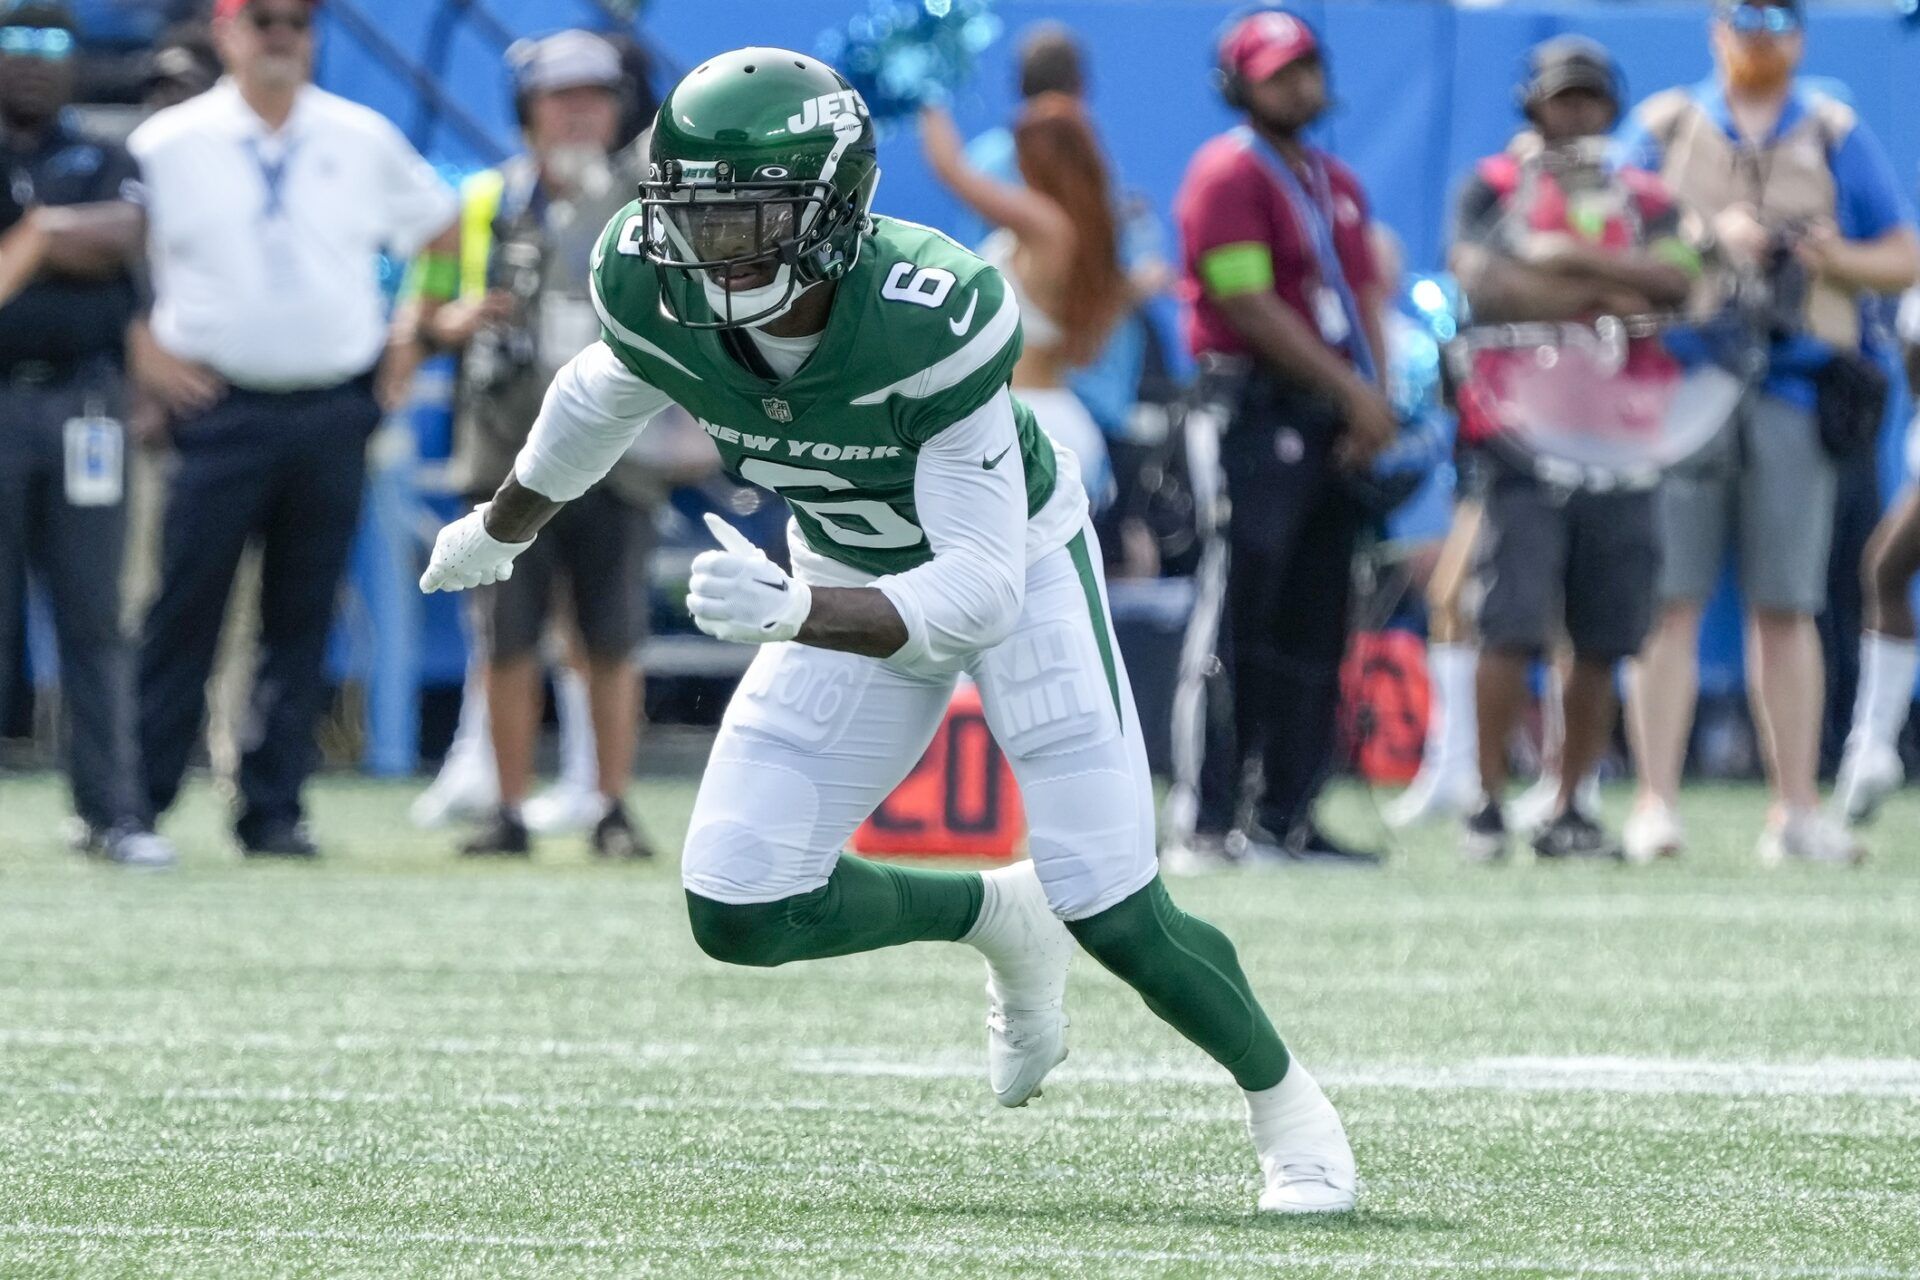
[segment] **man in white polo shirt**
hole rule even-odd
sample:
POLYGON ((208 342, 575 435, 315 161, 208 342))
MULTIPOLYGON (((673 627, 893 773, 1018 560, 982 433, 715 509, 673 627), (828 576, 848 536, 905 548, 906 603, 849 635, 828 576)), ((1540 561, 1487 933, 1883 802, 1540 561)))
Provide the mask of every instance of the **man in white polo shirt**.
POLYGON ((151 326, 165 385, 178 387, 171 432, 179 463, 169 486, 160 592, 145 625, 140 666, 140 725, 147 794, 155 817, 171 804, 200 731, 220 624, 242 547, 256 539, 263 549, 259 665, 243 734, 236 833, 248 854, 310 857, 315 851, 303 828, 300 789, 315 759, 313 727, 323 699, 322 661, 336 593, 360 510, 366 440, 381 416, 375 382, 389 333, 375 266, 382 249, 404 256, 428 247, 428 272, 450 268, 457 198, 388 120, 311 85, 313 7, 311 0, 216 0, 213 35, 229 74, 212 91, 151 117, 128 141, 149 184, 149 236, 155 298, 151 326))

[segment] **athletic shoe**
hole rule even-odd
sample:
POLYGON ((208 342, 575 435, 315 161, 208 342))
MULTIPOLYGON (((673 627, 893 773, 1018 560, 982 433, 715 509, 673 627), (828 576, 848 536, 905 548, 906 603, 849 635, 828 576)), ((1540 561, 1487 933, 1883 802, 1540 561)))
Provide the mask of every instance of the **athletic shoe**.
POLYGON ((647 860, 655 857, 655 851, 643 832, 631 820, 623 804, 616 802, 606 807, 604 815, 594 827, 590 840, 593 853, 601 858, 631 860, 647 860))
POLYGON ((319 857, 319 850, 310 837, 304 824, 293 822, 277 822, 235 832, 243 854, 247 858, 312 859, 319 857))
MULTIPOLYGON (((1531 835, 1538 833, 1554 819, 1558 811, 1559 781, 1557 777, 1543 776, 1507 806, 1507 821, 1513 830, 1531 835)), ((1598 813, 1603 806, 1598 776, 1590 773, 1576 788, 1575 806, 1583 813, 1598 813)))
POLYGON ((526 801, 522 811, 524 822, 529 831, 539 834, 561 834, 594 830, 608 812, 606 799, 593 789, 560 781, 554 783, 526 801))
POLYGON ((1379 854, 1349 847, 1325 833, 1310 820, 1294 824, 1284 838, 1276 837, 1269 828, 1257 822, 1250 822, 1226 836, 1225 851, 1228 857, 1243 862, 1271 865, 1314 865, 1368 868, 1380 866, 1382 860, 1379 854))
POLYGON ((1639 864, 1649 863, 1660 857, 1678 857, 1686 847, 1686 833, 1677 818, 1664 803, 1656 800, 1637 806, 1628 819, 1623 830, 1623 854, 1627 861, 1639 864))
POLYGON ((1293 1214, 1345 1212, 1354 1209, 1357 1197, 1357 1179, 1354 1157, 1337 1112, 1305 1068, 1294 1059, 1281 1083, 1270 1089, 1247 1094, 1249 1134, 1258 1156, 1264 1185, 1257 1205, 1262 1212, 1293 1214))
POLYGON ((1386 806, 1383 816, 1389 827, 1398 830, 1434 821, 1462 817, 1472 812, 1479 795, 1478 781, 1471 770, 1427 770, 1423 768, 1404 792, 1386 806))
POLYGON ((1224 836, 1208 833, 1196 833, 1190 838, 1169 843, 1159 854, 1162 874, 1177 877, 1206 875, 1233 868, 1237 863, 1226 852, 1224 836))
POLYGON ((1793 811, 1783 819, 1771 818, 1756 845, 1756 853, 1763 865, 1776 866, 1787 860, 1836 865, 1857 865, 1865 859, 1866 850, 1859 840, 1837 820, 1820 809, 1793 811))
POLYGON ((109 827, 91 824, 74 817, 66 826, 67 840, 74 850, 86 856, 137 869, 166 869, 178 864, 178 855, 173 844, 137 823, 128 822, 109 827))
POLYGON ((498 778, 490 756, 481 757, 464 752, 457 758, 451 754, 430 786, 412 801, 409 812, 411 823, 421 829, 436 829, 460 821, 483 819, 499 806, 498 778))
POLYGON ((1031 861, 983 873, 984 894, 979 918, 962 940, 981 951, 987 962, 989 1084, 1001 1106, 1020 1107, 1040 1094, 1045 1076, 1067 1056, 1064 1002, 1068 974, 1076 943, 1050 907, 1031 861))
POLYGON ((137 826, 131 825, 115 829, 107 838, 102 853, 106 860, 124 866, 146 870, 168 869, 178 864, 178 854, 172 843, 158 834, 137 826))
POLYGON ((1502 807, 1491 797, 1484 797, 1480 808, 1466 819, 1462 835, 1461 852, 1464 861, 1475 864, 1491 864, 1504 860, 1508 853, 1508 832, 1502 807))
POLYGON ((531 847, 527 827, 513 810, 503 806, 497 808, 491 820, 481 831, 460 846, 459 853, 464 857, 530 857, 531 847))
POLYGON ((1618 859, 1623 856, 1619 844, 1596 822, 1575 808, 1556 816, 1536 833, 1530 843, 1537 857, 1556 860, 1591 858, 1618 859))
POLYGON ((1844 751, 1834 792, 1834 809, 1850 824, 1863 824, 1871 820, 1882 803, 1902 786, 1905 780, 1904 767, 1896 748, 1870 737, 1849 737, 1844 751))
POLYGON ((249 858, 319 858, 322 850, 307 833, 307 825, 293 821, 281 821, 252 831, 238 831, 234 834, 240 843, 240 852, 249 858))

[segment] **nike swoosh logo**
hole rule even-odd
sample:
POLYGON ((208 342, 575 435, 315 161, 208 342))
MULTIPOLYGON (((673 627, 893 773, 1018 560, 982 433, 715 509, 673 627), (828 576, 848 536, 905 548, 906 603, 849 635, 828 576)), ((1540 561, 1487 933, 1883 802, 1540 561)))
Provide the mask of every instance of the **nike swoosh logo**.
POLYGON ((994 470, 1007 454, 1013 446, 1009 446, 1000 452, 1001 453, 990 460, 983 459, 982 464, 983 470, 994 470))
POLYGON ((979 295, 977 289, 973 294, 965 311, 959 319, 949 321, 949 327, 955 336, 963 336, 970 330, 977 306, 979 295))
POLYGON ((756 583, 765 587, 783 592, 789 590, 789 585, 787 581, 772 582, 765 580, 755 579, 756 583))

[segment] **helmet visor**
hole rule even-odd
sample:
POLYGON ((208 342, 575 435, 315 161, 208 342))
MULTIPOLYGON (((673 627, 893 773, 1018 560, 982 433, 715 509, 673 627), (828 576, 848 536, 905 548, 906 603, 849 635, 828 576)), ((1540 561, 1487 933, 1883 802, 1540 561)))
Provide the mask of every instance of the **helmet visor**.
POLYGON ((658 244, 656 260, 683 267, 719 266, 750 263, 778 256, 783 244, 794 239, 801 212, 801 201, 732 198, 728 199, 672 199, 660 202, 658 210, 664 244, 658 244))

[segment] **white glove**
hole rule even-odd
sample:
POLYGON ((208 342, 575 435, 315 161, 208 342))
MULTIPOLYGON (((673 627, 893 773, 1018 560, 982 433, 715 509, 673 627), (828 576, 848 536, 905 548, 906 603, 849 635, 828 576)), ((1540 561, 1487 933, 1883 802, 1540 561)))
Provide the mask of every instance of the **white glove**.
POLYGON ((532 540, 516 543, 502 542, 492 537, 485 528, 484 517, 491 504, 483 504, 473 512, 442 528, 437 537, 428 566, 420 579, 422 592, 456 591, 504 581, 511 577, 514 559, 532 545, 532 540))
POLYGON ((702 552, 692 563, 687 604, 698 629, 718 639, 736 643, 756 644, 791 640, 798 633, 811 611, 811 593, 806 583, 791 578, 736 529, 712 512, 704 520, 723 550, 702 552))

